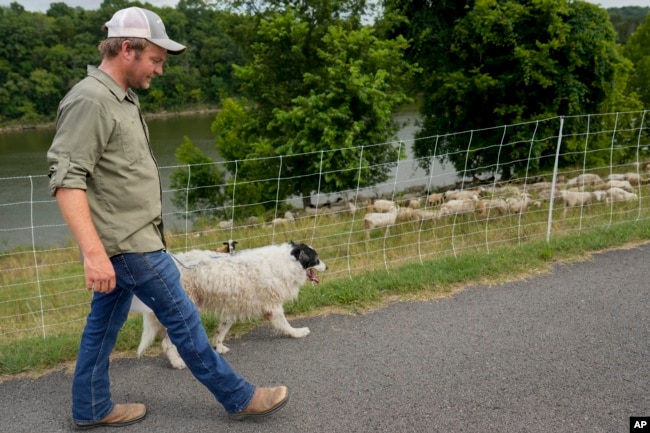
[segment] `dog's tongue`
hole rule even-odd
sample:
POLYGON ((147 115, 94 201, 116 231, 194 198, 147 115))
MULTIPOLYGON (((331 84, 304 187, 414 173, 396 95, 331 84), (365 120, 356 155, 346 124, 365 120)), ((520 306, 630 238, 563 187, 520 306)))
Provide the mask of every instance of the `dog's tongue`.
POLYGON ((317 284, 321 283, 320 282, 318 278, 316 276, 312 269, 307 269, 306 272, 306 274, 309 280, 317 284))

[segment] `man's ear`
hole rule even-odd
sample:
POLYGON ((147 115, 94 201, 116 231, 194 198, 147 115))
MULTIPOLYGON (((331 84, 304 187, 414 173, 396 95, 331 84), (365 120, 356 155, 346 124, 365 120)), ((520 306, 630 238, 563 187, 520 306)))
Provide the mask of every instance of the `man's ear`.
POLYGON ((127 40, 123 41, 121 47, 120 55, 128 59, 132 58, 130 57, 135 57, 136 53, 136 51, 132 48, 131 43, 131 41, 127 39, 127 40))

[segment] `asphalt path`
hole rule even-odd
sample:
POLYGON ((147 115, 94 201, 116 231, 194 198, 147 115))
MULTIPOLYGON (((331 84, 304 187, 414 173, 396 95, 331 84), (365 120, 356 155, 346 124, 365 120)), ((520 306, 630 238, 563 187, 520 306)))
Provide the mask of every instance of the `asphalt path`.
MULTIPOLYGON (((649 272, 650 243, 636 247, 595 254, 590 260, 578 263, 553 265, 550 273, 496 286, 470 286, 450 297, 430 301, 397 303, 362 315, 332 315, 294 320, 294 326, 309 326, 313 333, 302 340, 275 336, 268 325, 262 325, 240 339, 227 341, 231 351, 226 357, 236 370, 257 385, 288 384, 292 398, 282 412, 260 421, 231 421, 209 393, 186 371, 171 370, 164 356, 116 359, 111 364, 113 400, 146 402, 149 411, 145 421, 120 430, 127 432, 263 432, 267 433, 344 432, 556 432, 630 432, 630 416, 650 416, 650 369, 649 272)), ((0 384, 0 433, 66 432, 72 430, 69 418, 71 377, 69 369, 61 369, 37 378, 11 379, 0 384)), ((92 431, 116 431, 111 428, 99 428, 92 431)))

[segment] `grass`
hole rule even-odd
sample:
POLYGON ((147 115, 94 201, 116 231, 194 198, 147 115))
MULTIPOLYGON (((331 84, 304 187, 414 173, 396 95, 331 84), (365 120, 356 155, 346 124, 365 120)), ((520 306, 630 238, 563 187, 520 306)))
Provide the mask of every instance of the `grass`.
MULTIPOLYGON (((214 221, 198 222, 191 233, 166 233, 170 251, 184 251, 192 248, 213 249, 229 238, 237 240, 240 248, 249 248, 291 240, 313 244, 328 267, 328 271, 321 276, 322 284, 303 287, 297 300, 284 306, 288 315, 296 317, 339 312, 356 314, 398 300, 425 299, 447 296, 465 285, 477 283, 494 284, 548 271, 551 263, 586 259, 592 252, 650 240, 650 184, 638 189, 639 201, 628 203, 597 203, 583 209, 573 209, 564 217, 562 208, 553 210, 550 241, 546 242, 549 212, 548 202, 523 214, 481 218, 474 215, 446 218, 435 221, 404 221, 387 231, 375 230, 366 240, 361 213, 298 218, 295 224, 273 228, 262 224, 248 226, 240 223, 232 230, 218 230, 214 221)), ((37 373, 75 359, 91 295, 84 287, 83 269, 79 263, 79 251, 73 241, 64 246, 35 250, 18 248, 0 255, 0 380, 21 373, 37 373)), ((121 332, 115 349, 118 354, 133 356, 140 339, 141 317, 134 315, 127 322, 121 332)), ((254 321, 235 325, 228 337, 236 338, 262 322, 254 321)), ((201 316, 209 335, 214 334, 219 318, 205 314, 201 316)))
MULTIPOLYGON (((444 297, 469 284, 495 284, 549 271, 551 263, 586 260, 591 253, 605 249, 640 243, 650 239, 650 221, 642 220, 581 231, 577 233, 553 237, 549 243, 540 239, 517 244, 508 243, 498 244, 488 252, 481 248, 467 248, 455 253, 440 254, 437 258, 413 261, 384 269, 383 264, 373 264, 349 277, 343 276, 325 281, 319 285, 306 285, 297 300, 284 306, 288 316, 306 316, 336 312, 356 314, 378 307, 388 302, 444 297)), ((74 360, 77 352, 82 321, 72 321, 73 325, 64 327, 61 331, 47 337, 27 335, 0 342, 0 379, 7 379, 19 373, 38 373, 74 360)), ((140 316, 132 316, 126 323, 119 336, 115 351, 132 357, 139 342, 142 323, 140 316)), ((236 338, 262 322, 257 321, 235 325, 229 338, 236 338)), ((217 318, 204 314, 202 318, 209 335, 214 334, 218 322, 217 318)), ((77 265, 70 262, 68 272, 78 273, 77 265)), ((65 280, 66 272, 56 271, 57 275, 65 280)), ((399 238, 405 240, 404 233, 399 238)))

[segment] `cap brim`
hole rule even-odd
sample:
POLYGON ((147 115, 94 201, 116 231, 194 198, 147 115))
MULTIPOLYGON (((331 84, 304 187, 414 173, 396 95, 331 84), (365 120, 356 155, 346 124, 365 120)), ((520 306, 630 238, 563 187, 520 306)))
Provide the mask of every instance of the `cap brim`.
POLYGON ((169 54, 175 55, 183 53, 187 48, 183 45, 178 43, 170 39, 159 39, 147 38, 147 40, 154 44, 166 49, 169 54))

